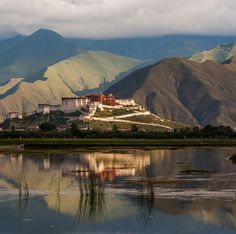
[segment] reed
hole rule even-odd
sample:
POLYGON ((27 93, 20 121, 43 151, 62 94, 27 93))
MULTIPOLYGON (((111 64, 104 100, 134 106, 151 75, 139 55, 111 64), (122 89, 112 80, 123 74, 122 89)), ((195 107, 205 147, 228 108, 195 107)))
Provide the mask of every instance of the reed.
POLYGON ((18 191, 19 190, 17 206, 17 210, 20 215, 23 215, 25 212, 27 208, 29 195, 29 192, 27 180, 24 174, 25 173, 21 173, 17 176, 16 180, 17 184, 18 191))
POLYGON ((236 153, 232 155, 230 159, 232 162, 236 164, 236 153))
POLYGON ((80 194, 78 208, 76 216, 78 223, 81 223, 85 221, 90 221, 88 222, 94 223, 96 220, 104 218, 106 213, 105 197, 104 195, 105 183, 102 182, 94 171, 90 171, 89 170, 85 171, 77 172, 78 176, 78 183, 80 194))

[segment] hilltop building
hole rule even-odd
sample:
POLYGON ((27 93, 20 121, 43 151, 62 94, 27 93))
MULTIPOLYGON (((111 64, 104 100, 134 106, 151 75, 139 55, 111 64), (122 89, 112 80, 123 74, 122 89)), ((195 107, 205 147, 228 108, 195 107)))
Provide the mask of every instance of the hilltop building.
POLYGON ((5 116, 6 121, 8 119, 22 119, 22 113, 16 112, 10 112, 6 115, 5 116))
POLYGON ((61 106, 62 105, 58 105, 42 104, 38 104, 38 110, 37 112, 45 114, 47 113, 51 113, 49 112, 60 110, 61 106))
POLYGON ((135 99, 118 99, 120 100, 116 100, 116 101, 119 105, 126 106, 133 106, 137 105, 134 100, 135 99))
POLYGON ((83 108, 86 108, 89 103, 90 103, 90 99, 87 97, 83 97, 84 96, 80 97, 70 97, 62 98, 62 102, 61 111, 65 112, 66 113, 74 112, 79 111, 83 108))
POLYGON ((110 94, 107 96, 106 96, 102 93, 98 94, 94 94, 88 95, 87 96, 85 96, 89 98, 91 103, 97 102, 103 105, 111 106, 115 106, 116 104, 116 98, 111 94, 110 94))

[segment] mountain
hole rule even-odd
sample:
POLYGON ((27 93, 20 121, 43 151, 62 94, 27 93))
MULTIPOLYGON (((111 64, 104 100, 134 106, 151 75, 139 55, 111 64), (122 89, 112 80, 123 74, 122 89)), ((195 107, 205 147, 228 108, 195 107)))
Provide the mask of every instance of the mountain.
POLYGON ((23 40, 25 39, 25 36, 21 35, 17 35, 19 36, 16 36, 12 38, 5 39, 0 41, 0 54, 15 46, 23 40))
POLYGON ((236 55, 227 60, 222 63, 224 66, 233 71, 236 71, 236 55))
POLYGON ((222 44, 216 47, 209 50, 203 51, 195 54, 191 56, 190 60, 202 63, 203 62, 210 60, 220 63, 222 63, 231 58, 231 57, 236 55, 236 43, 231 43, 229 44, 222 44))
POLYGON ((221 124, 228 125, 236 127, 236 95, 235 91, 236 87, 236 72, 228 68, 229 64, 219 64, 212 61, 207 61, 203 63, 199 63, 183 58, 173 58, 164 60, 159 63, 141 69, 134 72, 119 82, 109 88, 106 93, 111 93, 120 98, 134 98, 137 102, 145 107, 155 114, 159 115, 176 122, 180 122, 192 125, 221 124))
POLYGON ((92 50, 105 51, 129 57, 145 60, 154 60, 158 61, 164 58, 179 56, 190 56, 195 53, 215 47, 220 44, 225 43, 231 43, 236 42, 236 36, 208 36, 186 35, 167 35, 167 36, 144 38, 113 39, 106 40, 74 39, 67 39, 68 42, 78 45, 80 49, 87 50, 92 50))
POLYGON ((9 80, 10 78, 25 77, 29 77, 35 73, 44 70, 48 66, 67 58, 73 56, 77 54, 77 46, 67 43, 62 36, 55 32, 48 30, 42 29, 37 31, 31 35, 18 41, 18 44, 15 40, 15 46, 11 46, 7 49, 2 47, 3 52, 0 55, 0 82, 4 82, 9 80))
POLYGON ((48 103, 57 104, 61 103, 61 97, 74 96, 76 92, 91 89, 99 88, 100 85, 107 82, 113 82, 123 73, 127 72, 141 63, 142 61, 115 55, 104 52, 96 52, 88 51, 61 61, 46 68, 44 72, 34 77, 34 80, 28 80, 24 78, 18 79, 11 79, 0 87, 0 119, 2 119, 4 115, 10 111, 18 111, 31 112, 36 110, 38 103, 48 103))
MULTIPOLYGON (((225 64, 203 63, 202 65, 186 59, 168 59, 151 66, 145 66, 152 61, 167 57, 191 55, 196 52, 214 47, 219 43, 236 41, 236 37, 226 37, 179 35, 175 35, 152 38, 137 38, 104 40, 66 39, 56 32, 44 29, 40 29, 29 36, 20 36, 0 41, 0 120, 8 111, 18 111, 31 112, 36 109, 38 103, 60 103, 61 96, 83 95, 90 92, 98 92, 108 89, 112 85, 111 91, 116 93, 120 96, 133 97, 141 104, 146 106, 155 113, 175 121, 193 124, 217 123, 219 122, 233 124, 235 116, 231 109, 231 102, 234 98, 226 86, 235 87, 232 79, 227 77, 235 76, 235 67, 234 58, 229 55, 235 54, 229 52, 224 60, 225 64), (193 101, 189 100, 195 87, 201 90, 201 94, 193 101), (219 88, 212 76, 218 77, 220 83, 219 88), (157 73, 150 78, 150 71, 157 69, 157 73), (201 99, 201 95, 209 101, 209 105, 201 99), (221 76, 228 81, 222 83, 221 76), (161 84, 156 83, 155 79, 160 79, 161 84), (169 76, 173 77, 173 81, 169 80, 169 76), (223 119, 224 113, 228 118, 223 119), (208 107, 208 112, 203 110, 208 107), (123 83, 123 77, 127 77, 123 83), (212 83, 217 87, 212 87, 212 83)), ((229 51, 234 51, 234 44, 231 44, 229 51)))

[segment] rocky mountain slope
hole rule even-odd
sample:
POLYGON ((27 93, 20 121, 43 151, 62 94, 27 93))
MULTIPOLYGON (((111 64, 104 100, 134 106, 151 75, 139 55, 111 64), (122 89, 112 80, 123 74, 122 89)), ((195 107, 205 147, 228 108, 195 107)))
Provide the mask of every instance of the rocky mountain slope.
POLYGON ((210 60, 220 63, 222 63, 231 58, 231 57, 236 55, 236 43, 231 43, 229 44, 223 44, 209 50, 203 51, 195 54, 190 57, 190 60, 193 61, 200 62, 200 63, 210 60))
POLYGON ((121 81, 109 88, 106 92, 115 94, 118 98, 134 98, 136 102, 142 105, 155 114, 162 116, 173 121, 181 122, 193 125, 220 124, 229 125, 235 128, 236 124, 236 71, 229 69, 230 63, 223 65, 210 61, 199 63, 182 58, 173 58, 164 60, 156 64, 136 71, 121 81))

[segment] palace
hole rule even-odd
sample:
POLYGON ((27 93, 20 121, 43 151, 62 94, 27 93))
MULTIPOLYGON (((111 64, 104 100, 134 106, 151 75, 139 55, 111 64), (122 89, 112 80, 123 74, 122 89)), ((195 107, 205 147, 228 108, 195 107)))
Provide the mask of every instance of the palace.
POLYGON ((93 116, 97 109, 103 109, 103 107, 112 108, 119 108, 123 106, 132 106, 130 107, 137 105, 133 99, 123 99, 117 100, 116 97, 111 94, 107 96, 102 93, 98 93, 100 94, 92 94, 84 96, 64 97, 63 96, 61 105, 39 104, 38 103, 38 108, 37 112, 45 114, 48 113, 59 110, 65 113, 71 113, 75 112, 80 111, 85 114, 83 116, 84 118, 93 116))

